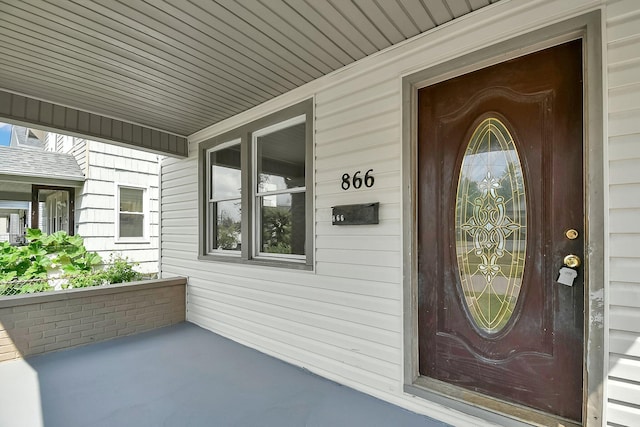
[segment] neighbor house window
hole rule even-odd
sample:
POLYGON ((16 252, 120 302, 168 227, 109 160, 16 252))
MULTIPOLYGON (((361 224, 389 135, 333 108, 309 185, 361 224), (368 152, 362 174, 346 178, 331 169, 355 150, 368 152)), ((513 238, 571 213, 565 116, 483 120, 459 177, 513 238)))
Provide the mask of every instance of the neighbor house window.
POLYGON ((122 186, 117 186, 117 205, 116 238, 121 241, 132 240, 140 240, 146 238, 146 233, 145 194, 146 190, 141 188, 122 186))
POLYGON ((312 101, 309 100, 241 127, 202 144, 200 149, 201 191, 201 258, 214 260, 308 267, 312 265, 312 207, 310 193, 312 186, 312 101))

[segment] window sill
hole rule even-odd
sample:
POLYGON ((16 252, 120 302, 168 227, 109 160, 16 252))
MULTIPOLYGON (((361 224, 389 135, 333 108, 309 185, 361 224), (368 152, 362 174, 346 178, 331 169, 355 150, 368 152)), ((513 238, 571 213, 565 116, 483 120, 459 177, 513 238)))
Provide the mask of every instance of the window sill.
POLYGON ((303 262, 291 260, 259 259, 243 259, 238 257, 221 255, 212 255, 208 254, 206 255, 199 255, 197 260, 211 262, 217 262, 233 264, 239 264, 248 266, 265 267, 271 267, 294 270, 307 271, 313 271, 313 266, 303 262))
POLYGON ((130 239, 117 239, 113 242, 116 244, 149 244, 152 242, 148 239, 140 238, 134 238, 130 239))

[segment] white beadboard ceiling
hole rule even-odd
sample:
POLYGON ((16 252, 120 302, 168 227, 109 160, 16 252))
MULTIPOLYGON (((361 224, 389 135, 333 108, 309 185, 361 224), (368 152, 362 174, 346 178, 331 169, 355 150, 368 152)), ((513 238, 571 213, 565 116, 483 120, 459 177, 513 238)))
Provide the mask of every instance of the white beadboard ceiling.
POLYGON ((123 0, 0 0, 0 89, 181 135, 188 135, 378 51, 497 1, 493 0, 123 0))

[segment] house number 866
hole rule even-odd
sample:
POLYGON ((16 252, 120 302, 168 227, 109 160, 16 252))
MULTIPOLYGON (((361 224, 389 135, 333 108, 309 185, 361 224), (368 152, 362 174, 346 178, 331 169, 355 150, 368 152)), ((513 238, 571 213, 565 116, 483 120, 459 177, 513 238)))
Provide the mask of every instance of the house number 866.
POLYGON ((361 177, 361 171, 356 171, 352 178, 348 173, 342 174, 342 181, 341 188, 346 191, 352 186, 356 189, 360 189, 363 185, 368 188, 372 187, 374 184, 374 178, 371 174, 374 169, 370 169, 365 173, 364 177, 361 177))

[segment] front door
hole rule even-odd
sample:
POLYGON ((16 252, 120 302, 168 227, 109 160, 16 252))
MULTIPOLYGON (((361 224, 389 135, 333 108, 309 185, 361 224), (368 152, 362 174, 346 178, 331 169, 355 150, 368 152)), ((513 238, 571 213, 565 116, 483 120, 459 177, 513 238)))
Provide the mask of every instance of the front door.
POLYGON ((475 392, 500 402, 512 403, 580 422, 582 406, 584 303, 583 265, 577 265, 583 258, 584 235, 583 180, 583 122, 582 41, 576 40, 423 88, 418 92, 418 247, 419 369, 422 376, 475 392))

